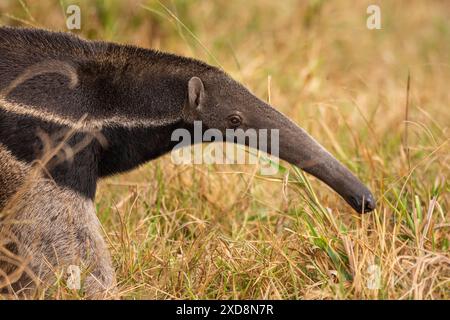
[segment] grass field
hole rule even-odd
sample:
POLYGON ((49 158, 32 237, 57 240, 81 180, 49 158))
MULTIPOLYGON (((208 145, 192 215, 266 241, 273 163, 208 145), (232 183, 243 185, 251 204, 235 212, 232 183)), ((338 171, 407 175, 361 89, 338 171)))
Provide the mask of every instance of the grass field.
MULTIPOLYGON (((291 0, 213 1, 7 1, 0 2, 0 23, 4 25, 36 26, 66 31, 64 9, 69 4, 80 4, 82 17, 81 31, 75 32, 87 38, 128 43, 194 57, 221 67, 263 99, 268 101, 303 127, 369 186, 378 199, 377 208, 372 214, 358 215, 324 184, 285 163, 277 176, 260 176, 254 165, 175 165, 165 156, 125 175, 117 176, 101 182, 96 199, 98 212, 113 258, 119 283, 119 298, 127 299, 450 299, 450 293, 450 186, 449 182, 450 164, 450 1, 295 1, 291 0), (382 30, 368 30, 366 7, 373 2, 381 6, 382 30)), ((41 296, 55 298, 83 298, 58 284, 53 291, 41 296)))

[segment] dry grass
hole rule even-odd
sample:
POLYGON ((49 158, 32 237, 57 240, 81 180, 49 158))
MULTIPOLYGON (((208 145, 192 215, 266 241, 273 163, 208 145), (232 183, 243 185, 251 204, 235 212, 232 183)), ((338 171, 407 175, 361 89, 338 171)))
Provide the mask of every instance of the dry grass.
MULTIPOLYGON (((270 99, 273 104, 307 130, 369 185, 378 198, 377 210, 370 215, 358 216, 337 196, 322 184, 287 165, 278 176, 268 178, 257 175, 253 166, 176 166, 164 157, 128 174, 102 181, 97 196, 98 214, 103 224, 118 275, 121 299, 157 298, 221 299, 446 299, 450 297, 449 212, 450 48, 450 6, 448 1, 379 1, 382 11, 382 30, 369 31, 366 27, 366 8, 373 1, 268 1, 180 1, 153 1, 69 1, 82 5, 82 36, 130 43, 196 57, 220 66, 263 98, 270 99), (368 288, 374 266, 381 272, 379 289, 368 288), (408 73, 411 87, 407 91, 408 73)), ((0 24, 33 25, 64 31, 63 1, 3 1, 0 5, 0 24)), ((58 287, 50 298, 79 298, 77 294, 58 287)))

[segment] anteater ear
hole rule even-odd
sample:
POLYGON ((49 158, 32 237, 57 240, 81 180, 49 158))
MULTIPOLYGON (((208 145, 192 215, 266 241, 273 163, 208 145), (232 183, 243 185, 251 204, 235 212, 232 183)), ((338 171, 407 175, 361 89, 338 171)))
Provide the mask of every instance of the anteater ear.
POLYGON ((203 105, 205 93, 204 90, 204 86, 202 80, 199 78, 194 76, 189 80, 188 87, 189 104, 192 109, 196 109, 203 105))

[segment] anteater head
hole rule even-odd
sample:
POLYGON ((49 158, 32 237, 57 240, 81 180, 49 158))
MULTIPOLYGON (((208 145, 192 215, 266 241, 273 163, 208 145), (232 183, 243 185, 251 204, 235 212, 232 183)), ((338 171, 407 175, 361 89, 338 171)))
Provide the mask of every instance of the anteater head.
MULTIPOLYGON (((224 73, 218 70, 213 70, 200 76, 192 76, 186 84, 188 94, 183 113, 186 121, 202 121, 202 125, 211 128, 219 129, 226 136, 226 129, 241 129, 245 132, 249 129, 263 129, 270 130, 277 129, 279 133, 279 157, 301 168, 324 182, 340 195, 358 212, 369 212, 375 209, 375 201, 374 197, 367 187, 358 179, 343 165, 301 128, 271 106, 250 93, 247 89, 224 73)), ((272 142, 268 141, 266 152, 271 153, 272 142)), ((243 143, 248 144, 248 138, 243 143)), ((272 135, 267 135, 269 140, 272 135)), ((262 144, 258 143, 258 148, 262 144)))

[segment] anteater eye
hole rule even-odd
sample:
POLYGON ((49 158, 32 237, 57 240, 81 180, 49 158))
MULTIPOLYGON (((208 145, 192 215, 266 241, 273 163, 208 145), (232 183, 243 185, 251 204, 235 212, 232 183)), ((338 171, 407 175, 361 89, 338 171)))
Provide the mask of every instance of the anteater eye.
POLYGON ((240 125, 242 121, 241 117, 238 115, 233 115, 228 118, 228 120, 230 125, 234 127, 236 127, 240 125))

